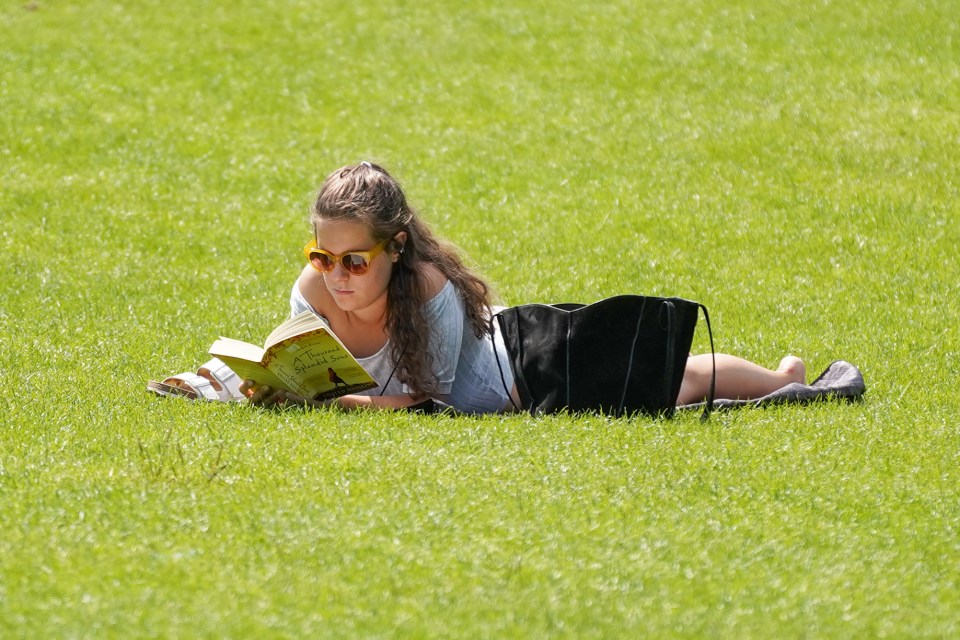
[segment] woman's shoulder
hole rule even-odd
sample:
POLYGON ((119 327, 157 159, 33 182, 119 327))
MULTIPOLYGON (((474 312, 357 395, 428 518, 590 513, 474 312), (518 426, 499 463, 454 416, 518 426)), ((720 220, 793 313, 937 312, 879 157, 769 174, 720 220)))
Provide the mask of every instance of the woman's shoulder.
POLYGON ((449 281, 442 271, 434 265, 430 264, 426 264, 422 269, 419 275, 425 296, 427 300, 433 299, 443 291, 449 281))
POLYGON ((325 284, 322 274, 308 264, 301 272, 293 287, 293 295, 300 298, 321 315, 328 316, 333 310, 332 306, 334 302, 325 284))

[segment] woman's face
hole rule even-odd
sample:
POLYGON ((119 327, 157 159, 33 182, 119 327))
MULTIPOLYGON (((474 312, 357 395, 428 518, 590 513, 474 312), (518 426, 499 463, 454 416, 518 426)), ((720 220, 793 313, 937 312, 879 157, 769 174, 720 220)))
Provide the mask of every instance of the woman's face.
MULTIPOLYGON (((392 271, 394 253, 388 249, 373 257, 369 264, 369 269, 364 275, 354 275, 345 270, 339 260, 331 271, 323 274, 325 284, 338 307, 345 311, 359 311, 385 299, 392 271)), ((319 248, 338 256, 351 251, 371 251, 377 244, 367 225, 358 222, 339 220, 318 221, 316 227, 317 244, 319 248)))

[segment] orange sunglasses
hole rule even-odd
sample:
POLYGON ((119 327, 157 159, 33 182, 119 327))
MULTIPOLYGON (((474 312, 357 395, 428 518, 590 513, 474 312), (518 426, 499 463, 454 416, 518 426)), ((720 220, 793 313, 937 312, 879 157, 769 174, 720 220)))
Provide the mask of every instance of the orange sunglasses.
POLYGON ((351 251, 338 255, 333 254, 325 250, 318 248, 315 237, 303 249, 304 255, 315 269, 323 273, 330 273, 339 261, 345 271, 353 275, 364 275, 369 271, 372 260, 383 251, 392 239, 388 238, 367 251, 351 251))

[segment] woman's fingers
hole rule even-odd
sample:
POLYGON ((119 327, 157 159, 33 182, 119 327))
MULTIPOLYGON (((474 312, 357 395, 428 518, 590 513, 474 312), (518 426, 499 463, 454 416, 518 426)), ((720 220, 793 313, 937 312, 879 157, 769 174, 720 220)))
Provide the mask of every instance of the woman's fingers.
POLYGON ((318 406, 318 403, 310 402, 293 393, 271 387, 267 385, 258 385, 254 380, 245 380, 240 386, 240 390, 248 399, 251 404, 267 407, 282 406, 289 404, 300 404, 318 406))
POLYGON ((258 385, 254 380, 245 380, 240 387, 241 391, 248 399, 250 403, 267 407, 272 406, 284 400, 286 394, 281 390, 277 390, 267 385, 258 385))

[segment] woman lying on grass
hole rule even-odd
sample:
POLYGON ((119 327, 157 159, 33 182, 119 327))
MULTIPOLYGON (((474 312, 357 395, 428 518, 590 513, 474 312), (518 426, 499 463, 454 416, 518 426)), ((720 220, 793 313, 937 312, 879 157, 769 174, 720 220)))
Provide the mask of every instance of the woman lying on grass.
MULTIPOLYGON (((320 403, 247 380, 240 387, 253 404, 268 406, 285 403, 387 408, 407 407, 432 396, 465 413, 489 413, 512 410, 518 404, 515 387, 512 400, 504 389, 514 386, 510 367, 497 364, 510 361, 496 324, 491 321, 490 286, 465 266, 454 250, 438 239, 408 205, 402 187, 382 167, 364 162, 336 170, 322 185, 312 209, 314 239, 305 249, 309 262, 294 285, 290 299, 293 314, 309 309, 325 317, 333 331, 370 374, 381 383, 381 388, 320 403)), ((805 366, 799 358, 786 356, 775 371, 733 356, 716 354, 716 398, 746 399, 763 396, 793 382, 805 382, 805 366)), ((689 356, 677 404, 703 401, 709 390, 713 368, 710 354, 689 356)))

